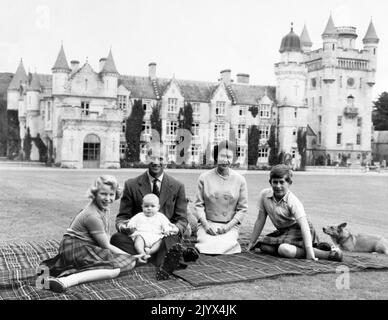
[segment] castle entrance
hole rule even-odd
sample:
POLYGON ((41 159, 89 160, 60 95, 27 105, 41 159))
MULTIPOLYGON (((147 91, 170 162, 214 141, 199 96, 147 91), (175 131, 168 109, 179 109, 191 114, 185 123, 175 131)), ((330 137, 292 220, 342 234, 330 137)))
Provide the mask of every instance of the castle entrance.
POLYGON ((85 137, 83 145, 83 168, 99 168, 100 166, 100 140, 98 136, 94 134, 90 134, 85 137))

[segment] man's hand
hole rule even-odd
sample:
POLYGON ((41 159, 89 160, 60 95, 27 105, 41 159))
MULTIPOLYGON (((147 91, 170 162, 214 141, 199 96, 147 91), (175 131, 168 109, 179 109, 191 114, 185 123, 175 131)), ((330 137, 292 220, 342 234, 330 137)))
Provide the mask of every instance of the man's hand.
POLYGON ((179 228, 174 224, 170 223, 169 225, 170 229, 168 233, 167 231, 167 235, 177 235, 179 232, 179 228))

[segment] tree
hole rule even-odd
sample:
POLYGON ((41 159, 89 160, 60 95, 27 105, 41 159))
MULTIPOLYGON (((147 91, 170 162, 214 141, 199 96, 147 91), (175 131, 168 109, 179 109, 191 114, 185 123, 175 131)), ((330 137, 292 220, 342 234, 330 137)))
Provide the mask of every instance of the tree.
POLYGON ((18 115, 18 111, 16 110, 8 110, 7 113, 7 154, 9 159, 13 159, 20 154, 19 153, 19 152, 22 146, 20 144, 20 133, 18 115))
POLYGON ((132 109, 131 115, 127 118, 126 125, 126 131, 125 133, 127 145, 127 159, 131 162, 136 162, 140 161, 140 138, 143 126, 143 119, 145 112, 143 108, 141 100, 135 100, 132 109))
POLYGON ((193 109, 191 104, 189 103, 188 103, 184 106, 183 111, 183 129, 187 129, 191 134, 192 132, 193 114, 193 109))
POLYGON ((0 156, 5 156, 7 152, 7 104, 5 100, 4 99, 0 99, 0 156))
POLYGON ((375 130, 388 130, 388 93, 386 92, 382 92, 384 93, 381 93, 377 100, 373 102, 373 106, 372 121, 375 128, 375 130))
POLYGON ((152 129, 156 130, 159 134, 159 137, 161 137, 162 129, 162 123, 160 115, 160 107, 159 103, 153 107, 152 112, 150 118, 151 125, 151 129, 152 129))
POLYGON ((258 113, 258 107, 256 106, 251 106, 248 110, 250 111, 254 119, 257 115, 258 113))
POLYGON ((297 143, 298 151, 301 157, 300 168, 303 169, 305 168, 306 164, 306 157, 307 137, 307 130, 304 128, 298 128, 297 135, 297 143))
POLYGON ((256 125, 254 125, 249 128, 248 133, 248 165, 256 165, 258 156, 258 148, 260 136, 259 135, 259 131, 256 125))
POLYGON ((35 138, 32 138, 32 140, 35 144, 38 149, 39 155, 39 161, 42 162, 47 162, 48 160, 48 149, 41 138, 39 132, 35 138))
POLYGON ((278 147, 276 139, 276 127, 273 125, 271 125, 270 132, 270 136, 268 142, 268 143, 270 150, 269 157, 268 161, 270 166, 273 166, 279 164, 280 162, 279 163, 280 158, 278 154, 278 147))
POLYGON ((27 127, 27 130, 24 138, 23 145, 23 149, 25 157, 25 160, 30 160, 32 144, 32 138, 31 136, 29 127, 27 127))

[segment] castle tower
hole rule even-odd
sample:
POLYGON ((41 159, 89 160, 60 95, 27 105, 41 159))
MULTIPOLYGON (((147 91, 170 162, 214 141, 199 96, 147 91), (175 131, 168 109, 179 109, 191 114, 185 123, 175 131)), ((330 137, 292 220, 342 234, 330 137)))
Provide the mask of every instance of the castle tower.
POLYGON ((115 65, 115 63, 112 55, 112 51, 110 50, 107 58, 104 64, 100 73, 102 77, 104 84, 105 97, 117 98, 117 87, 119 74, 115 65))
POLYGON ((7 93, 7 109, 10 110, 18 110, 19 104, 19 99, 22 97, 20 96, 21 86, 27 85, 28 79, 23 63, 22 59, 21 59, 18 67, 9 85, 7 93))
POLYGON ((307 28, 305 24, 304 27, 300 37, 301 47, 303 52, 310 52, 313 44, 308 33, 307 28))
POLYGON ((368 51, 369 52, 370 60, 370 67, 374 72, 376 69, 377 50, 378 42, 379 44, 379 39, 377 36, 372 20, 371 19, 368 29, 364 38, 363 37, 364 50, 368 51))
POLYGON ((275 73, 277 80, 278 119, 278 139, 279 151, 295 156, 297 155, 297 130, 300 128, 306 128, 307 124, 307 107, 304 102, 305 96, 306 76, 307 72, 305 64, 303 62, 303 56, 300 37, 293 31, 293 26, 290 31, 282 40, 280 49, 281 57, 281 62, 275 64, 275 73))
POLYGON ((40 99, 41 85, 36 71, 32 76, 31 82, 27 88, 26 92, 27 114, 27 121, 26 125, 30 128, 30 133, 32 137, 36 137, 36 136, 39 131, 39 119, 40 99))
POLYGON ((68 76, 71 71, 68 64, 63 47, 61 44, 61 48, 56 61, 52 69, 53 77, 52 90, 52 94, 55 95, 67 94, 69 90, 68 89, 67 87, 68 83, 68 76))

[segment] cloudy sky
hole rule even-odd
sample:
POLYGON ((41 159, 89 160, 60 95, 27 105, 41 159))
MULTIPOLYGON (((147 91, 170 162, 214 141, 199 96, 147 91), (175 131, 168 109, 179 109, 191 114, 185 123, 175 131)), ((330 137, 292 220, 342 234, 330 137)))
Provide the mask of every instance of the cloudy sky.
POLYGON ((378 0, 293 0, 140 0, 0 0, 0 72, 15 72, 21 57, 27 70, 50 74, 62 41, 68 61, 75 59, 83 63, 87 60, 97 71, 99 59, 107 55, 111 46, 118 71, 122 74, 147 76, 149 62, 156 62, 158 76, 197 80, 217 81, 220 71, 227 68, 232 70, 232 78, 238 73, 248 73, 251 77, 251 83, 263 85, 275 85, 274 64, 279 61, 279 48, 282 37, 288 33, 292 21, 295 31, 300 34, 305 23, 313 43, 313 50, 322 47, 321 35, 331 12, 336 26, 353 26, 357 28, 358 38, 355 46, 362 49, 362 40, 372 17, 380 41, 375 96, 388 88, 388 23, 385 16, 388 11, 388 1, 378 0))

